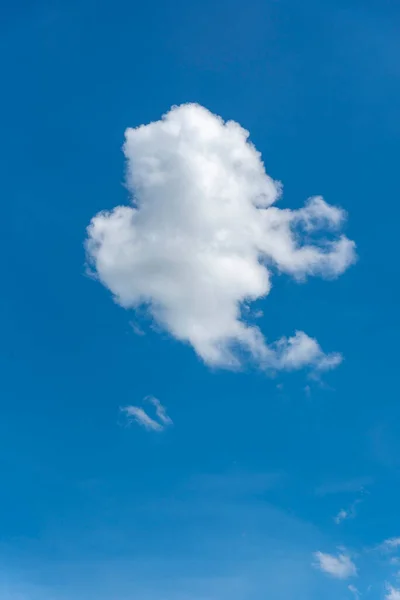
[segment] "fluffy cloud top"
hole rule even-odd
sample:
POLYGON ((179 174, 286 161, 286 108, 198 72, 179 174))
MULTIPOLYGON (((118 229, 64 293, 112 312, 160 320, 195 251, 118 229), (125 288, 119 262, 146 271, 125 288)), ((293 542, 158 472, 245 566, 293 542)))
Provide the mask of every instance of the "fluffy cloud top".
POLYGON ((246 322, 241 310, 244 304, 269 295, 271 288, 271 275, 274 270, 302 280, 311 275, 336 277, 355 261, 355 244, 339 232, 345 217, 344 211, 328 204, 320 197, 311 198, 298 210, 280 209, 274 206, 282 187, 267 175, 260 154, 248 140, 248 132, 234 122, 225 122, 199 105, 189 104, 173 108, 159 121, 126 131, 124 150, 127 161, 127 183, 132 195, 132 206, 118 206, 113 211, 96 214, 88 228, 87 253, 100 281, 112 292, 116 301, 127 309, 145 305, 158 323, 177 339, 189 343, 207 364, 219 366, 239 366, 244 351, 264 367, 292 369, 310 365, 318 369, 332 368, 342 360, 338 354, 325 355, 316 341, 300 331, 271 345, 267 343, 259 328, 246 322))
POLYGON ((336 556, 319 552, 315 552, 314 557, 316 560, 315 566, 324 572, 338 579, 347 579, 350 577, 357 575, 357 568, 348 555, 341 553, 336 556))

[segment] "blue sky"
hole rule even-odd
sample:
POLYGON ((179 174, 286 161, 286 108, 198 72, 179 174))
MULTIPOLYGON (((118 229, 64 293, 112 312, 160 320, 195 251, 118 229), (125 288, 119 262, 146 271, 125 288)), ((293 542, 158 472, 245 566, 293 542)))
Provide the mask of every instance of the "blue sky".
POLYGON ((398 209, 397 151, 400 140, 400 7, 387 0, 315 1, 273 0, 181 2, 43 1, 4 5, 0 27, 2 234, 0 461, 0 600, 293 600, 364 598, 399 600, 400 408, 397 389, 399 322, 398 209), (129 205, 134 195, 135 207, 124 212, 124 235, 113 232, 113 208, 129 205), (267 174, 240 129, 231 130, 214 116, 241 124, 262 156, 267 174), (311 261, 287 248, 301 239, 317 250, 311 261), (336 243, 342 234, 351 242, 340 254, 336 243), (271 207, 279 188, 274 181, 283 182, 282 197, 271 207), (101 241, 87 249, 102 225, 101 241), (279 222, 277 238, 271 224, 272 214, 279 222), (303 204, 315 195, 325 198, 319 203, 303 204), (212 144, 201 136, 212 130, 212 144))

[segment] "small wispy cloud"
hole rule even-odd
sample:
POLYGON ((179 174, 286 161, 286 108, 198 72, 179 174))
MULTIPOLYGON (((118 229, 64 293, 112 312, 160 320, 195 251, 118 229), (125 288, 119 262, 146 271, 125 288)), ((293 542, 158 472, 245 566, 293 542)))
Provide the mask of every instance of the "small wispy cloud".
POLYGON ((157 431, 163 431, 163 426, 159 423, 151 418, 142 408, 135 406, 128 406, 121 408, 121 411, 125 413, 129 417, 143 427, 148 430, 157 431))
POLYGON ((161 432, 168 426, 173 424, 172 419, 167 414, 165 408, 158 399, 152 396, 148 396, 143 400, 153 406, 158 420, 155 419, 149 416, 143 408, 133 405, 126 406, 121 408, 121 412, 125 413, 129 420, 134 421, 139 425, 149 431, 154 431, 161 432))
POLYGON ((131 320, 130 325, 135 335, 140 336, 144 336, 145 334, 145 333, 139 324, 134 321, 132 321, 131 320))
POLYGON ((392 586, 388 583, 386 587, 387 588, 387 592, 385 596, 385 600, 400 600, 400 588, 396 588, 392 586))
POLYGON ((158 399, 152 396, 149 396, 144 399, 155 407, 156 415, 163 425, 171 425, 173 424, 172 419, 168 416, 164 407, 158 399))
POLYGON ((357 499, 346 509, 341 509, 338 513, 334 518, 334 522, 338 525, 341 523, 346 520, 355 518, 357 514, 356 507, 358 505, 362 502, 362 499, 357 499))
POLYGON ((379 547, 382 551, 387 552, 393 552, 400 548, 400 537, 393 537, 387 539, 383 542, 381 543, 379 547))
POLYGON ((357 587, 351 584, 349 586, 348 584, 348 589, 353 595, 356 600, 359 600, 361 595, 361 594, 357 588, 357 587))
POLYGON ((338 514, 334 517, 334 520, 336 524, 340 524, 340 523, 348 518, 349 518, 349 513, 347 510, 343 509, 341 509, 338 514))
POLYGON ((357 569, 350 556, 344 553, 340 553, 336 556, 326 553, 318 552, 313 553, 316 561, 313 565, 316 568, 329 575, 338 579, 348 579, 349 577, 353 577, 357 575, 357 569))

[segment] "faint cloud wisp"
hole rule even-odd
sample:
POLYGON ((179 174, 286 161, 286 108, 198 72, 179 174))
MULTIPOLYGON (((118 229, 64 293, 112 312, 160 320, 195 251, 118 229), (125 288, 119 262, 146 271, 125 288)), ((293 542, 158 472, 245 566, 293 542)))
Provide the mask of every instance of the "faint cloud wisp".
POLYGON ((314 567, 331 576, 340 579, 347 579, 357 575, 357 568, 348 554, 340 553, 336 556, 326 553, 318 552, 314 553, 315 562, 314 567))
POLYGON ((128 418, 129 422, 134 421, 139 425, 149 431, 154 431, 161 432, 168 426, 172 425, 173 423, 172 419, 167 414, 165 408, 158 399, 152 396, 148 396, 143 400, 153 406, 158 420, 149 416, 144 409, 138 406, 132 405, 127 406, 120 409, 128 418))

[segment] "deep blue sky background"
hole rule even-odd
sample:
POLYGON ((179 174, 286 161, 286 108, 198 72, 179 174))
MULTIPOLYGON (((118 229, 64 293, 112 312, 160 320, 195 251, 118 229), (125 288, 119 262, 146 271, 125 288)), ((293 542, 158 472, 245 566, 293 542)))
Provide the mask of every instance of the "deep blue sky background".
POLYGON ((399 533, 400 404, 398 400, 399 292, 398 228, 399 208, 398 160, 400 137, 400 4, 387 1, 318 1, 273 0, 182 2, 50 1, 4 3, 0 24, 1 90, 0 99, 2 230, 0 238, 2 260, 0 418, 0 496, 1 600, 17 597, 33 599, 96 598, 100 600, 200 598, 230 599, 348 597, 345 584, 329 581, 311 568, 311 551, 333 551, 338 544, 363 548, 399 533), (114 304, 107 290, 85 275, 83 242, 86 227, 94 213, 127 201, 121 148, 125 128, 158 119, 171 105, 195 100, 225 118, 241 122, 262 154, 269 174, 284 183, 282 206, 299 207, 309 195, 323 194, 326 200, 349 211, 348 235, 358 244, 359 263, 335 282, 311 280, 304 286, 276 277, 274 293, 264 303, 263 329, 272 340, 298 327, 317 337, 324 349, 343 352, 346 361, 321 384, 307 382, 304 372, 268 379, 261 373, 209 371, 188 348, 151 329, 136 337, 129 323, 133 317, 114 304), (175 425, 160 436, 121 424, 119 406, 138 402, 149 393, 161 398, 175 425), (369 492, 356 518, 338 530, 331 517, 355 497, 361 480, 369 492), (317 494, 319 486, 337 486, 336 493, 317 494), (293 592, 287 579, 299 582, 293 592))

